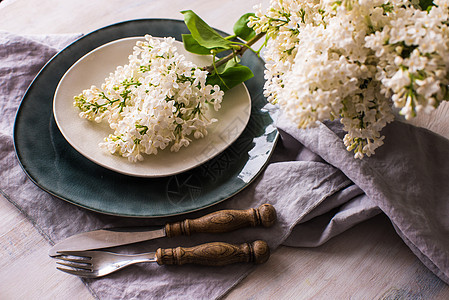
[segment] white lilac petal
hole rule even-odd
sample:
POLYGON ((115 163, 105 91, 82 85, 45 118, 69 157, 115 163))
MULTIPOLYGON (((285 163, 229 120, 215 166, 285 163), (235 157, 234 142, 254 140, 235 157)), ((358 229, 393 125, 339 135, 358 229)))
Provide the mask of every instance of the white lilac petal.
POLYGON ((372 155, 383 142, 380 132, 386 124, 393 120, 392 103, 409 119, 419 112, 427 112, 434 108, 447 97, 449 58, 448 0, 434 0, 435 5, 428 12, 419 10, 405 0, 365 0, 355 1, 271 0, 270 5, 265 11, 259 5, 249 25, 259 32, 266 32, 269 37, 264 57, 266 63, 264 93, 269 101, 280 106, 285 115, 300 127, 314 126, 316 122, 332 117, 339 117, 347 133, 344 142, 349 151, 353 151, 356 158, 372 155), (283 24, 280 20, 290 20, 283 24))
POLYGON ((173 38, 156 39, 146 34, 145 41, 138 41, 133 48, 127 65, 117 67, 99 88, 93 86, 89 89, 83 91, 80 96, 75 97, 75 105, 81 109, 80 117, 99 122, 104 119, 108 121, 110 128, 114 130, 114 134, 107 137, 100 147, 111 153, 123 156, 133 163, 144 159, 143 154, 155 154, 172 144, 171 151, 178 151, 182 146, 187 147, 190 143, 188 136, 191 132, 195 132, 195 138, 206 135, 207 127, 212 123, 202 119, 211 108, 218 110, 224 94, 218 87, 205 85, 207 73, 187 60, 177 52, 173 38), (210 107, 204 103, 210 102, 210 107), (187 122, 192 125, 184 126, 187 122))

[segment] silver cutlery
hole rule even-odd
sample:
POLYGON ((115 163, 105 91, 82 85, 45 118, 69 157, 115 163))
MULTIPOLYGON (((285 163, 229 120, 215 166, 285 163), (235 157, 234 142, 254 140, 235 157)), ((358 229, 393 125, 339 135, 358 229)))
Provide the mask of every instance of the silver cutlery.
POLYGON ((275 210, 273 206, 269 204, 263 204, 256 209, 252 208, 245 210, 225 210, 217 211, 196 219, 186 219, 186 220, 167 224, 163 227, 155 229, 151 229, 139 227, 129 228, 121 228, 103 229, 86 232, 74 235, 54 245, 49 252, 49 256, 53 257, 58 256, 58 251, 75 251, 99 249, 107 248, 140 242, 163 237, 171 237, 183 235, 188 236, 195 233, 219 233, 228 232, 245 227, 251 227, 260 226, 269 227, 273 225, 277 219, 275 210))
POLYGON ((268 259, 270 255, 270 250, 266 242, 261 240, 258 240, 251 243, 245 243, 237 245, 220 242, 207 243, 192 247, 181 247, 165 249, 160 248, 153 252, 137 254, 119 254, 111 252, 94 250, 88 251, 62 251, 58 253, 57 269, 70 274, 82 277, 95 278, 104 276, 133 264, 147 262, 155 262, 161 265, 174 265, 195 264, 211 266, 222 266, 235 263, 247 263, 251 262, 257 264, 265 263, 268 259))

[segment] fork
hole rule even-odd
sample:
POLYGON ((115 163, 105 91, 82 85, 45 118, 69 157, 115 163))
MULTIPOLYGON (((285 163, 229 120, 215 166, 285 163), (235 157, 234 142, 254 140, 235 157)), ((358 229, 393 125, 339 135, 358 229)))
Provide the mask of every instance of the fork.
POLYGON ((251 243, 245 243, 238 245, 219 242, 208 243, 188 248, 182 247, 164 249, 160 248, 153 252, 134 254, 121 254, 105 251, 60 251, 57 258, 58 270, 77 276, 91 278, 95 278, 104 276, 133 264, 147 262, 156 262, 160 265, 172 265, 195 264, 211 266, 222 266, 239 262, 246 263, 251 262, 257 264, 265 263, 268 259, 270 255, 270 251, 266 241, 258 240, 251 243))

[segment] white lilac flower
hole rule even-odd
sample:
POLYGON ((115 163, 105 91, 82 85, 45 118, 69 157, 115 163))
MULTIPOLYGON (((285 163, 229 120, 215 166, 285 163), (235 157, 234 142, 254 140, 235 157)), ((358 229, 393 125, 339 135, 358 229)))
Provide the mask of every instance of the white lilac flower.
POLYGON ((209 120, 206 115, 211 106, 218 111, 223 97, 223 93, 218 86, 206 85, 207 72, 202 70, 177 52, 173 38, 158 39, 147 35, 144 41, 139 41, 134 48, 127 65, 120 66, 107 78, 100 88, 93 86, 75 97, 74 105, 81 110, 80 117, 99 122, 106 118, 114 133, 108 136, 100 146, 111 153, 120 155, 133 162, 144 159, 143 154, 157 154, 159 150, 169 147, 171 151, 179 151, 181 147, 187 147, 194 138, 203 138, 207 133, 207 127, 217 120, 213 119, 209 120))
POLYGON ((347 132, 344 142, 348 150, 354 152, 357 158, 374 154, 376 148, 382 145, 384 137, 379 132, 394 119, 393 105, 408 119, 423 111, 428 112, 437 107, 440 102, 448 99, 449 41, 449 0, 435 0, 434 5, 425 11, 416 6, 419 1, 395 0, 325 0, 271 0, 269 7, 264 11, 260 6, 256 7, 256 15, 248 23, 257 33, 266 32, 267 40, 264 55, 266 66, 264 92, 270 102, 279 104, 285 115, 302 128, 313 126, 318 122, 328 119, 339 119, 347 132))

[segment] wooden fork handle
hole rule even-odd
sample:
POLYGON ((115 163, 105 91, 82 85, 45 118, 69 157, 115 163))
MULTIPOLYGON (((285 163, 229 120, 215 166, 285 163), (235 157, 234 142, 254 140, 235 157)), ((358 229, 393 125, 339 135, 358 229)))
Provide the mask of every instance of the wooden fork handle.
POLYGON ((188 219, 179 222, 171 223, 165 225, 165 230, 168 237, 171 237, 183 235, 189 236, 193 233, 219 233, 228 232, 245 227, 253 227, 261 225, 265 227, 269 227, 273 225, 277 218, 275 208, 269 204, 263 204, 256 209, 252 208, 245 210, 223 210, 211 213, 205 216, 195 219, 188 219))
POLYGON ((214 266, 222 266, 235 263, 249 263, 251 262, 257 264, 265 263, 268 259, 270 255, 270 250, 266 242, 261 240, 258 240, 251 243, 244 243, 240 245, 237 245, 219 242, 208 243, 189 248, 181 247, 166 249, 159 248, 156 252, 156 257, 158 265, 172 265, 195 264, 214 266))

